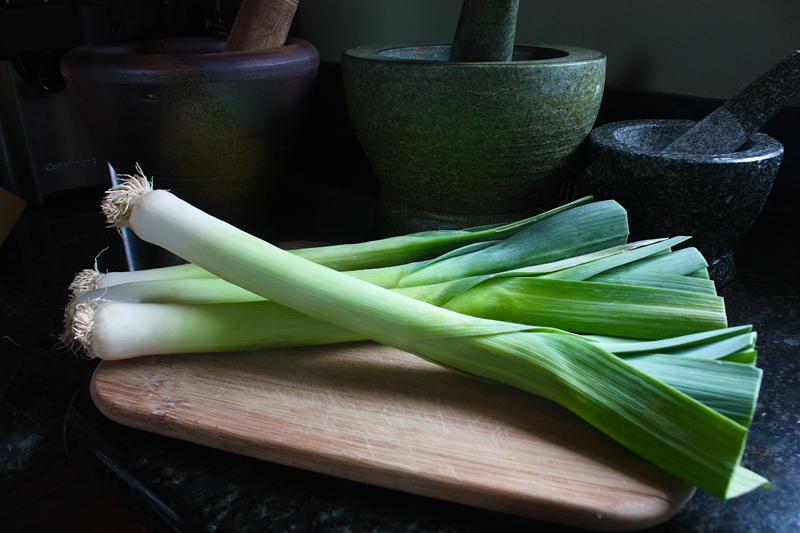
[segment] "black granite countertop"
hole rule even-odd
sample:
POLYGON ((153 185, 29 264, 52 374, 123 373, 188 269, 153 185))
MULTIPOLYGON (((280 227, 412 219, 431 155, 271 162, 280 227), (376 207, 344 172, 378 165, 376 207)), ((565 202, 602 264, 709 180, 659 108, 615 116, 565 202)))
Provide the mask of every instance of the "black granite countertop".
MULTIPOLYGON (((212 532, 287 531, 414 532, 567 531, 571 529, 398 492, 264 462, 121 426, 100 415, 88 394, 88 381, 95 364, 64 351, 56 342, 67 285, 76 271, 91 265, 99 250, 108 247, 103 259, 124 269, 125 257, 118 235, 102 228, 94 213, 78 217, 32 210, 17 228, 15 237, 0 249, 0 317, 3 321, 3 374, 0 416, 0 458, 4 474, 0 483, 0 497, 70 459, 78 462, 102 479, 117 499, 152 533, 179 531, 212 532)), ((767 209, 735 251, 737 273, 732 282, 720 290, 726 301, 731 325, 752 323, 759 335, 759 365, 764 371, 763 385, 743 464, 770 479, 772 486, 724 503, 700 491, 671 521, 650 530, 656 532, 797 532, 800 528, 800 283, 797 274, 800 263, 800 216, 794 211, 767 209)))
MULTIPOLYGON (((57 339, 61 326, 61 310, 67 301, 69 280, 78 270, 91 266, 94 257, 107 246, 111 264, 126 266, 117 233, 105 231, 102 217, 95 207, 93 211, 50 209, 30 205, 0 249, 0 379, 0 466, 4 474, 0 477, 0 497, 17 489, 67 462, 63 441, 63 421, 69 402, 94 367, 94 363, 75 357, 67 357, 57 339)), ((92 203, 99 202, 100 192, 89 193, 92 203)))

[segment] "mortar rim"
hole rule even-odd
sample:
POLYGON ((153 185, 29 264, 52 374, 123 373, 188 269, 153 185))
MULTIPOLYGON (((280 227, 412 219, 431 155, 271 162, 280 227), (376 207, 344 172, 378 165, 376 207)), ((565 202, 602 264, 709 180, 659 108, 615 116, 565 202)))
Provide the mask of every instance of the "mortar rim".
POLYGON ((62 60, 62 64, 74 65, 91 64, 96 68, 137 69, 150 72, 173 71, 177 66, 188 64, 209 72, 218 71, 277 68, 281 66, 310 61, 318 62, 319 54, 314 45, 300 38, 289 37, 283 46, 268 50, 256 51, 222 52, 226 39, 218 37, 177 37, 79 46, 68 51, 62 60), (207 51, 197 52, 157 53, 159 43, 176 44, 189 48, 194 47, 207 51), (142 50, 154 50, 149 53, 142 50))
POLYGON ((600 146, 618 153, 626 153, 645 157, 649 159, 676 162, 682 161, 699 164, 706 163, 714 164, 735 163, 744 163, 763 160, 781 156, 785 150, 781 142, 766 134, 762 133, 756 133, 750 136, 751 146, 745 149, 733 152, 713 154, 684 153, 673 153, 644 148, 623 141, 616 134, 620 129, 649 126, 686 126, 686 131, 699 121, 680 119, 634 119, 620 121, 604 124, 593 129, 588 136, 591 144, 600 146))
POLYGON ((509 62, 457 62, 432 59, 415 59, 382 55, 382 53, 390 50, 424 48, 450 48, 452 43, 421 41, 423 42, 377 44, 354 47, 344 52, 343 57, 355 59, 396 64, 433 65, 437 66, 448 65, 464 67, 498 67, 564 65, 586 63, 594 63, 607 60, 605 54, 595 50, 576 46, 526 43, 518 43, 513 46, 515 50, 535 48, 563 52, 567 55, 559 57, 545 59, 525 60, 513 60, 509 62))

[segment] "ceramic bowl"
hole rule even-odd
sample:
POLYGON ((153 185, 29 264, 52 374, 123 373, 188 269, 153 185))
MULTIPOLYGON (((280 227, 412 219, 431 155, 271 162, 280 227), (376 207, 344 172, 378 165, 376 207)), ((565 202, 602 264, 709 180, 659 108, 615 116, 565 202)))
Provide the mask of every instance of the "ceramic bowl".
POLYGON ((187 201, 229 222, 244 223, 261 218, 271 197, 283 179, 307 110, 307 101, 317 74, 319 54, 311 44, 299 39, 289 39, 283 47, 271 51, 222 53, 225 40, 208 38, 188 38, 78 47, 63 55, 62 71, 70 94, 84 123, 111 165, 119 173, 134 173, 137 162, 158 188, 169 189, 187 201))
POLYGON ((381 186, 378 229, 387 235, 441 228, 459 228, 518 219, 544 210, 553 205, 569 164, 592 128, 601 103, 605 81, 605 55, 595 51, 565 46, 517 45, 511 62, 475 63, 449 62, 449 44, 405 44, 358 47, 344 53, 342 63, 346 104, 356 134, 381 186))
POLYGON ((590 135, 589 165, 585 172, 587 190, 597 197, 615 199, 628 211, 632 238, 655 238, 685 235, 693 237, 686 243, 701 251, 709 263, 711 277, 720 285, 732 280, 735 270, 732 249, 756 220, 770 192, 783 156, 783 144, 766 134, 755 134, 739 151, 722 154, 688 154, 666 153, 662 150, 697 122, 684 120, 634 120, 611 123, 598 127, 590 135))

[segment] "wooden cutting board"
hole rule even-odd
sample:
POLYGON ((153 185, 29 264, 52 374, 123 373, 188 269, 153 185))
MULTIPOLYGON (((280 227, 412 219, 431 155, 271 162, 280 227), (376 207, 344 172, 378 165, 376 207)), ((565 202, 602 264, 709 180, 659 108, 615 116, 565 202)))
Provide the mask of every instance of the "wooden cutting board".
POLYGON ((92 379, 92 395, 97 406, 107 417, 122 424, 232 452, 362 482, 517 515, 599 530, 636 530, 668 520, 692 495, 693 488, 636 456, 556 404, 509 387, 488 384, 458 375, 399 350, 369 342, 332 346, 226 354, 159 356, 100 363, 92 379))

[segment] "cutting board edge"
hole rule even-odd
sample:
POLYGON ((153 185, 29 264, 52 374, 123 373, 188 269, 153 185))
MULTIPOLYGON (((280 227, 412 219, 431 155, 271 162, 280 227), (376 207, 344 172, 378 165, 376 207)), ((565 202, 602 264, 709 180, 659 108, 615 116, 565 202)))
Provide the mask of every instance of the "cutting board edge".
POLYGON ((90 395, 96 407, 108 419, 125 426, 227 452, 356 482, 496 512, 596 531, 636 531, 661 524, 672 518, 691 498, 696 490, 686 485, 686 494, 673 503, 666 499, 658 500, 665 505, 657 510, 641 506, 631 514, 631 506, 621 505, 614 509, 600 508, 593 506, 577 507, 574 501, 568 504, 558 500, 510 491, 500 494, 481 491, 481 487, 455 486, 434 477, 352 462, 350 459, 336 456, 319 456, 298 459, 297 453, 276 445, 274 450, 249 448, 242 443, 238 446, 225 445, 227 438, 235 435, 199 424, 193 424, 173 419, 163 415, 153 415, 142 418, 142 413, 131 413, 104 395, 98 386, 98 376, 102 371, 103 361, 95 370, 90 381, 90 395), (402 483, 388 481, 401 479, 402 483))

